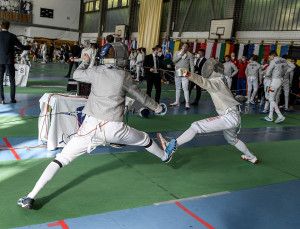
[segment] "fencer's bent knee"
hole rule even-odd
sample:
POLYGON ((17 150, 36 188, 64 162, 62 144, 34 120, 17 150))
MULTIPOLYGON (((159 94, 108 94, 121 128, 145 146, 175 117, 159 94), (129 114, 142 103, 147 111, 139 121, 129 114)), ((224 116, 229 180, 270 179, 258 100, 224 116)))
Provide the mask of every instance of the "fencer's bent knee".
POLYGON ((63 167, 68 165, 72 160, 66 156, 61 154, 60 152, 59 154, 57 154, 55 159, 54 162, 56 162, 59 166, 59 162, 61 166, 59 167, 63 167))

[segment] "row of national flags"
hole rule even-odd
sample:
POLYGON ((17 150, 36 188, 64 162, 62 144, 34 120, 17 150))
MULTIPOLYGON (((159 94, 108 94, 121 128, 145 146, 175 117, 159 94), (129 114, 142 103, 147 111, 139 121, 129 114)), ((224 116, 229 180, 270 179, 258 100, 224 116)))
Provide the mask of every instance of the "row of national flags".
MULTIPOLYGON (((223 61, 225 56, 235 52, 237 58, 241 59, 242 55, 249 59, 254 55, 258 55, 260 63, 263 60, 268 58, 270 51, 276 51, 279 56, 288 55, 294 50, 299 51, 300 47, 295 46, 291 47, 291 45, 283 44, 243 44, 219 42, 202 42, 192 41, 194 42, 189 42, 190 52, 195 53, 201 49, 204 49, 206 58, 217 58, 221 61, 223 61)), ((168 40, 163 40, 161 45, 164 53, 166 53, 167 48, 172 53, 179 51, 182 43, 180 40, 175 40, 172 39, 168 40)), ((138 49, 138 43, 136 39, 132 40, 122 40, 128 46, 128 50, 134 49, 138 49)), ((102 46, 106 43, 105 39, 100 39, 100 45, 102 46)))

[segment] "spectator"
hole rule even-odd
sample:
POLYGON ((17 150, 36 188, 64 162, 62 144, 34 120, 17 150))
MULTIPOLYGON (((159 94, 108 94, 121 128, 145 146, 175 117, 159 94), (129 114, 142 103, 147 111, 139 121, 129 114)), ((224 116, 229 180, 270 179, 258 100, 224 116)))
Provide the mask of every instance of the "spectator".
MULTIPOLYGON (((248 64, 247 60, 245 56, 242 56, 241 60, 239 61, 237 66, 238 66, 237 83, 237 95, 241 95, 246 96, 246 69, 248 64)), ((257 91, 257 89, 256 88, 255 95, 257 91)))
POLYGON ((231 90, 232 83, 232 79, 238 72, 238 70, 236 66, 233 62, 232 63, 229 55, 226 55, 225 58, 225 63, 223 64, 224 66, 224 73, 227 83, 228 88, 231 90))
POLYGON ((51 43, 49 49, 49 62, 53 62, 54 56, 54 47, 53 43, 51 43))
MULTIPOLYGON (((236 91, 237 89, 238 82, 238 78, 237 75, 234 75, 232 78, 232 85, 231 90, 236 91)), ((233 51, 230 55, 231 61, 238 69, 239 62, 240 62, 236 57, 235 53, 233 51)))
POLYGON ((43 59, 41 63, 46 64, 47 62, 47 46, 46 42, 43 42, 43 43, 41 47, 41 51, 42 57, 43 59))
POLYGON ((161 77, 159 71, 160 66, 161 68, 162 63, 160 63, 158 56, 158 52, 157 47, 154 47, 152 50, 152 54, 147 55, 145 58, 144 62, 145 74, 147 81, 147 95, 151 97, 152 90, 154 85, 156 92, 155 96, 155 100, 158 104, 159 103, 161 94, 161 77))
POLYGON ((140 77, 143 66, 144 58, 145 58, 141 48, 140 47, 137 51, 138 55, 137 53, 136 66, 136 77, 135 81, 139 82, 140 81, 140 77))
POLYGON ((78 58, 76 59, 80 58, 81 54, 81 49, 77 41, 74 44, 74 46, 72 46, 71 51, 71 56, 69 60, 69 69, 67 75, 64 77, 69 78, 70 78, 71 73, 73 68, 74 65, 76 70, 78 66, 78 62, 74 62, 73 58, 78 58))
MULTIPOLYGON (((202 69, 203 66, 206 61, 205 55, 205 51, 204 49, 200 49, 196 55, 195 62, 195 73, 201 75, 202 69)), ((193 103, 190 105, 197 106, 201 97, 201 88, 197 85, 194 83, 190 81, 189 84, 189 96, 191 96, 192 91, 195 86, 196 86, 196 97, 193 103)))
POLYGON ((194 58, 192 54, 188 51, 189 49, 189 44, 185 42, 182 46, 181 50, 176 52, 173 58, 173 62, 175 65, 175 76, 176 94, 176 98, 174 103, 170 104, 172 106, 179 106, 181 90, 181 85, 184 92, 185 102, 185 109, 190 109, 189 98, 189 92, 188 87, 189 81, 187 78, 183 77, 176 72, 176 70, 180 68, 184 68, 191 71, 193 74, 194 72, 194 58))
POLYGON ((130 55, 129 54, 130 69, 131 72, 134 72, 136 65, 136 60, 137 54, 135 49, 132 49, 130 55))
POLYGON ((7 21, 2 21, 1 25, 0 40, 0 93, 1 97, 0 100, 0 104, 4 104, 5 102, 3 86, 3 82, 5 71, 9 74, 10 85, 11 89, 10 94, 12 103, 16 103, 15 94, 16 91, 15 86, 15 70, 14 65, 15 51, 15 47, 17 47, 22 50, 28 50, 31 48, 27 46, 23 46, 21 43, 14 34, 8 32, 10 25, 11 24, 7 21))

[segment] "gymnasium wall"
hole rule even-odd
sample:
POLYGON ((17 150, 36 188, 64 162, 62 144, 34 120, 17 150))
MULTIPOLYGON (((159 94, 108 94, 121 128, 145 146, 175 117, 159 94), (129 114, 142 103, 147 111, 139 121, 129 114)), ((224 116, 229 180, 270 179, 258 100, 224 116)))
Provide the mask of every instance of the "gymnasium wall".
POLYGON ((32 25, 12 25, 10 30, 17 35, 21 35, 29 37, 43 37, 55 39, 74 40, 78 40, 79 34, 79 26, 80 4, 80 0, 32 0, 33 6, 33 16, 32 25), (46 18, 40 17, 40 8, 46 8, 54 10, 54 18, 46 18), (65 31, 68 30, 73 30, 71 31, 65 31))
POLYGON ((80 0, 32 0, 33 6, 33 24, 37 25, 52 26, 63 28, 66 28, 78 30, 79 28, 80 3, 80 0), (44 8, 53 9, 54 11, 54 19, 40 17, 40 8, 44 8))

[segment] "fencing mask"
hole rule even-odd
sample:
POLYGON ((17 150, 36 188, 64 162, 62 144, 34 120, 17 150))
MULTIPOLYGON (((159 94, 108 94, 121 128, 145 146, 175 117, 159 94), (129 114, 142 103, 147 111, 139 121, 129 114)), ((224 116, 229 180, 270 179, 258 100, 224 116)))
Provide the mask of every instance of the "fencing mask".
POLYGON ((223 64, 219 62, 212 58, 209 58, 204 64, 202 68, 202 70, 201 75, 205 78, 209 78, 212 74, 214 72, 222 74, 224 74, 224 68, 223 64))

